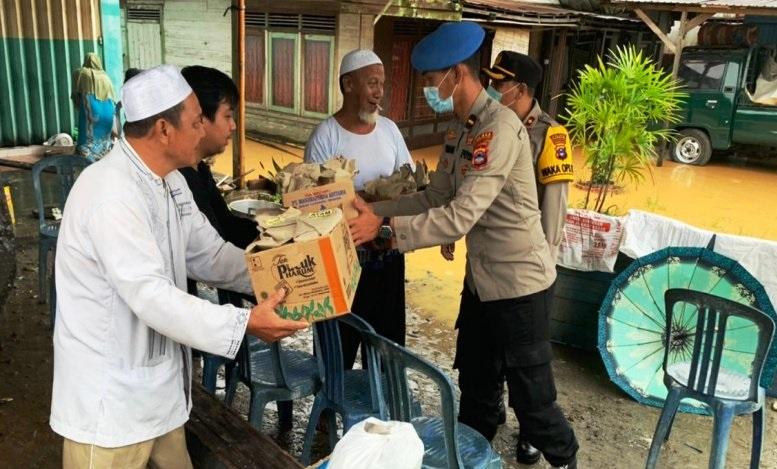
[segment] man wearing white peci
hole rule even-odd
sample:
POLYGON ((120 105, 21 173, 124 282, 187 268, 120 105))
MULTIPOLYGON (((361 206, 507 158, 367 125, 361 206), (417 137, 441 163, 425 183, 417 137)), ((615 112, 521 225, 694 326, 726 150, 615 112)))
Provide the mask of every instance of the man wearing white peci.
POLYGON ((50 424, 53 430, 64 437, 63 468, 147 468, 191 468, 183 427, 191 409, 192 347, 233 359, 246 332, 272 342, 308 325, 285 320, 274 314, 274 307, 284 299, 280 291, 250 310, 229 305, 217 306, 186 293, 186 277, 231 290, 252 293, 242 250, 223 240, 196 206, 183 176, 176 169, 197 163, 196 148, 204 134, 200 104, 177 67, 163 65, 144 71, 123 84, 122 100, 126 116, 125 135, 103 159, 84 170, 68 195, 58 239, 56 263, 57 311, 54 333, 54 376, 50 424))

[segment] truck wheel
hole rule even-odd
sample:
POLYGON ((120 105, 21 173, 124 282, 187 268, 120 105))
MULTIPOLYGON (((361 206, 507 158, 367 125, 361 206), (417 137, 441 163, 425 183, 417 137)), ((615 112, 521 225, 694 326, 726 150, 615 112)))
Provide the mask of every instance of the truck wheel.
POLYGON ((697 165, 701 166, 708 163, 712 155, 712 148, 709 138, 705 132, 697 129, 684 129, 679 131, 678 141, 673 146, 672 156, 674 161, 685 164, 697 165))

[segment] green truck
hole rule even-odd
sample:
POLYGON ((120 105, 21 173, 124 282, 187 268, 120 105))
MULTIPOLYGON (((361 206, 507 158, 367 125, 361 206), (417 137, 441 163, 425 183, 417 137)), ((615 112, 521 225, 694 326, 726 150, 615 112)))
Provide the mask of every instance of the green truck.
POLYGON ((671 156, 677 162, 695 165, 704 165, 709 161, 714 151, 736 150, 759 156, 773 156, 777 147, 777 107, 754 103, 749 97, 746 89, 753 93, 762 65, 772 50, 764 48, 726 48, 688 47, 683 52, 678 77, 688 93, 688 97, 683 109, 682 122, 675 127, 678 132, 676 143, 672 147, 671 156))

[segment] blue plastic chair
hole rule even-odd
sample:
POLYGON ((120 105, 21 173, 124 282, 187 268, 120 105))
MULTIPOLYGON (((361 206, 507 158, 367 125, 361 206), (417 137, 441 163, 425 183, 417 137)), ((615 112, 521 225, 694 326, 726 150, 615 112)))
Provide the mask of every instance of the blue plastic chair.
POLYGON ((714 469, 724 468, 730 430, 734 417, 738 415, 753 414, 753 437, 750 468, 759 468, 765 422, 763 407, 765 396, 765 389, 759 385, 763 367, 774 333, 775 325, 772 319, 762 312, 739 303, 701 292, 683 289, 669 289, 665 295, 666 312, 665 353, 663 364, 665 384, 669 391, 650 447, 646 468, 655 468, 662 443, 668 439, 675 415, 682 399, 690 398, 706 403, 714 414, 714 426, 709 468, 714 469), (737 325, 731 328, 757 327, 757 341, 748 376, 725 368, 721 362, 733 352, 740 358, 744 351, 727 350, 725 336, 731 318, 740 318, 737 325), (672 320, 677 305, 682 306, 680 314, 697 314, 697 319, 690 361, 680 361, 675 353, 670 354, 670 344, 673 339, 672 320))
POLYGON ((230 379, 234 377, 240 378, 232 372, 238 365, 238 360, 229 360, 223 357, 200 351, 199 352, 203 359, 202 380, 202 387, 211 394, 215 394, 217 389, 218 371, 223 365, 225 368, 225 387, 228 388, 230 379))
MULTIPOLYGON (((55 172, 58 184, 54 191, 55 200, 53 202, 56 207, 63 211, 67 197, 77 177, 90 163, 86 158, 73 155, 48 156, 35 164, 32 169, 32 178, 38 213, 39 223, 39 249, 38 286, 39 302, 43 304, 46 300, 46 284, 48 269, 48 253, 55 250, 59 228, 59 221, 47 220, 45 211, 42 178, 42 172, 55 172)), ((54 325, 56 310, 56 294, 53 275, 49 287, 49 310, 52 329, 54 325)))
POLYGON ((320 389, 320 381, 316 361, 310 353, 294 350, 283 350, 279 342, 267 344, 251 336, 247 335, 241 346, 237 357, 238 365, 231 372, 232 376, 227 379, 225 403, 228 407, 232 405, 239 381, 250 389, 249 423, 261 432, 266 404, 274 401, 278 401, 279 425, 282 431, 290 429, 292 425, 292 401, 298 399, 313 395, 320 389))
POLYGON ((305 437, 301 459, 302 465, 309 466, 314 436, 319 421, 324 414, 327 422, 330 450, 337 444, 337 430, 336 413, 341 415, 344 433, 355 424, 371 416, 379 417, 380 413, 380 406, 377 389, 368 370, 344 370, 339 323, 355 329, 362 335, 363 352, 368 369, 379 369, 373 350, 364 341, 364 332, 374 332, 372 327, 356 315, 350 314, 331 320, 314 323, 314 339, 316 355, 323 386, 316 395, 310 416, 305 437))
MULTIPOLYGON (((238 359, 230 360, 224 357, 200 351, 199 352, 203 359, 202 380, 202 384, 205 390, 212 394, 216 394, 218 371, 223 365, 225 369, 226 387, 228 388, 231 379, 237 379, 240 377, 232 371, 238 366, 238 359)), ((197 292, 199 297, 210 301, 215 304, 232 304, 239 307, 243 307, 243 300, 249 297, 234 292, 218 289, 216 291, 216 295, 211 294, 198 288, 197 292)))
MULTIPOLYGON (((241 348, 233 361, 221 356, 201 351, 197 351, 203 358, 202 381, 203 388, 210 393, 215 395, 217 387, 218 372, 222 365, 225 369, 225 393, 229 393, 230 404, 233 399, 237 384, 241 378, 238 367, 240 361, 245 362, 251 358, 244 357, 248 348, 241 348)), ((253 305, 255 298, 231 291, 219 289, 207 290, 197 288, 197 296, 216 304, 232 304, 239 307, 245 307, 244 299, 253 305)), ((279 414, 281 414, 281 430, 291 428, 292 419, 291 412, 291 403, 282 407, 279 402, 279 414)), ((261 350, 269 350, 271 345, 244 336, 244 341, 252 340, 251 346, 256 354, 261 350)), ((250 377, 245 377, 246 382, 250 382, 250 377)))
POLYGON ((475 430, 457 421, 456 414, 457 407, 453 386, 447 375, 429 361, 416 355, 404 347, 372 332, 363 333, 370 346, 375 352, 387 377, 387 387, 375 376, 370 377, 379 389, 378 394, 385 397, 385 401, 380 399, 381 420, 397 420, 411 423, 423 442, 425 450, 422 468, 436 468, 457 469, 461 468, 498 469, 502 467, 501 457, 491 446, 487 439, 475 430), (407 374, 408 369, 416 371, 436 384, 441 400, 441 416, 418 416, 415 411, 407 374))

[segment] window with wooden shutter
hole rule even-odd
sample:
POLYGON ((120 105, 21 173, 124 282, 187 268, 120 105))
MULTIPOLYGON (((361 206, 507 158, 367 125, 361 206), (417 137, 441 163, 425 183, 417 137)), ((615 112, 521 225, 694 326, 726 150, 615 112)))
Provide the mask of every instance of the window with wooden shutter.
POLYGON ((334 38, 330 36, 313 35, 305 34, 304 39, 304 58, 303 63, 304 103, 303 114, 317 116, 326 116, 331 112, 332 90, 332 85, 331 81, 333 74, 334 38))
POLYGON ((313 117, 324 117, 332 113, 335 64, 334 49, 336 20, 334 16, 275 13, 248 11, 246 15, 246 100, 252 104, 278 111, 313 117))
POLYGON ((298 112, 298 59, 297 55, 298 41, 298 34, 289 33, 269 32, 269 58, 270 68, 269 73, 270 109, 298 112))
POLYGON ((265 63, 265 30, 252 27, 246 27, 246 88, 245 90, 247 102, 264 105, 265 63))

